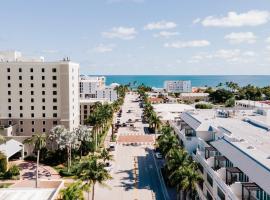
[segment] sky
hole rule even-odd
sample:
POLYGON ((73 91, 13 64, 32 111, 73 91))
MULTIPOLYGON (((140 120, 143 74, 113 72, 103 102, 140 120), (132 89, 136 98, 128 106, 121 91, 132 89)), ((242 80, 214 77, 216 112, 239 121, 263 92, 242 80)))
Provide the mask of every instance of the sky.
POLYGON ((45 0, 1 0, 0 16, 1 20, 0 37, 0 50, 20 50, 24 55, 33 57, 44 56, 47 61, 60 60, 64 57, 70 57, 72 61, 80 63, 82 74, 99 75, 188 75, 229 75, 233 74, 242 75, 270 75, 270 0, 264 0, 45 0))

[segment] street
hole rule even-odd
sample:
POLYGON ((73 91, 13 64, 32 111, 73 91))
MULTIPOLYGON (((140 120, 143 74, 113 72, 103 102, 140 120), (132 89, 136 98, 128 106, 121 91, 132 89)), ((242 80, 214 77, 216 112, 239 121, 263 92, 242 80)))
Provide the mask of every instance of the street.
POLYGON ((150 135, 144 131, 147 126, 140 121, 135 121, 135 119, 141 119, 142 110, 139 106, 139 102, 135 102, 137 95, 133 94, 127 94, 122 109, 122 115, 119 119, 121 123, 126 123, 129 119, 133 121, 134 127, 120 127, 118 133, 118 139, 116 149, 113 153, 114 157, 113 166, 111 173, 113 179, 107 182, 108 187, 100 186, 96 186, 96 200, 104 200, 108 199, 113 200, 155 200, 162 200, 169 199, 164 185, 161 179, 161 175, 157 167, 153 151, 154 135, 150 135))

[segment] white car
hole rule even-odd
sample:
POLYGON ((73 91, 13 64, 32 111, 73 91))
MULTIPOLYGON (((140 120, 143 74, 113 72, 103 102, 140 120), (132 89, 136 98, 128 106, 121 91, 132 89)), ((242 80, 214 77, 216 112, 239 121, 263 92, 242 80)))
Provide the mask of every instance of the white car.
POLYGON ((105 168, 108 172, 111 172, 113 168, 111 163, 107 162, 105 168))
POLYGON ((162 159, 163 157, 161 153, 160 152, 156 152, 155 155, 156 158, 158 159, 162 159))

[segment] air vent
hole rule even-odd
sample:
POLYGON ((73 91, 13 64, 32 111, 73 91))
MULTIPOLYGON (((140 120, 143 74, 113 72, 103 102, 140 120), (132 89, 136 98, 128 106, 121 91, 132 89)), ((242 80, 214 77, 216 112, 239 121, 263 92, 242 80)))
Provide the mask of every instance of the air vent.
POLYGON ((248 146, 247 149, 254 149, 254 147, 252 146, 248 146))

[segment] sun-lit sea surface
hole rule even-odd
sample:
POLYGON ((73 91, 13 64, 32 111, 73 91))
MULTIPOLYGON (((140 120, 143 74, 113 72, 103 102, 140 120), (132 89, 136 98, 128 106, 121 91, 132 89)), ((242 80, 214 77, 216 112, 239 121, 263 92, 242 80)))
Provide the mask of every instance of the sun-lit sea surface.
POLYGON ((143 83, 150 86, 160 88, 164 86, 163 85, 165 80, 191 80, 192 84, 192 86, 217 86, 220 82, 224 83, 228 81, 232 81, 237 83, 241 86, 245 85, 250 84, 262 87, 262 86, 266 86, 270 85, 270 75, 214 75, 200 75, 196 76, 190 75, 105 75, 107 79, 106 84, 110 84, 115 82, 121 84, 126 84, 131 83, 132 85, 135 81, 136 85, 143 83))

